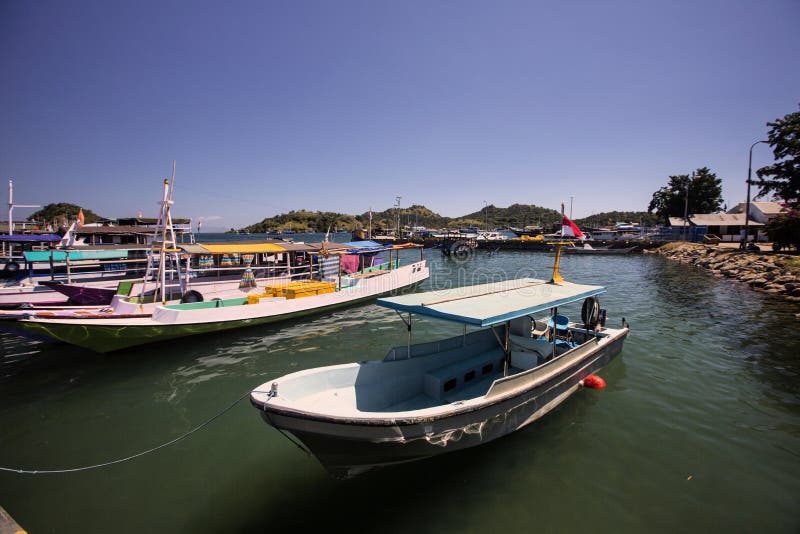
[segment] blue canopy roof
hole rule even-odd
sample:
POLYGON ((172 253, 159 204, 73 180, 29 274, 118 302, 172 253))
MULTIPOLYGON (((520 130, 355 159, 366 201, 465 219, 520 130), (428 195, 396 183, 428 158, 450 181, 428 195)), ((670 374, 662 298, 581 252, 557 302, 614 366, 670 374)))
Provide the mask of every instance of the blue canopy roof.
POLYGON ((56 234, 47 234, 39 235, 29 234, 31 235, 23 234, 15 234, 9 235, 0 235, 0 241, 5 242, 56 242, 61 241, 62 237, 56 234))
POLYGON ((379 251, 387 248, 391 248, 391 245, 383 245, 374 241, 368 240, 363 241, 356 241, 344 243, 342 244, 351 248, 347 252, 356 253, 361 253, 375 251, 379 251))
POLYGON ((555 283, 529 278, 512 280, 422 293, 415 293, 378 299, 377 304, 388 308, 463 323, 486 327, 584 299, 605 292, 605 288, 600 286, 577 284, 567 282, 555 283))

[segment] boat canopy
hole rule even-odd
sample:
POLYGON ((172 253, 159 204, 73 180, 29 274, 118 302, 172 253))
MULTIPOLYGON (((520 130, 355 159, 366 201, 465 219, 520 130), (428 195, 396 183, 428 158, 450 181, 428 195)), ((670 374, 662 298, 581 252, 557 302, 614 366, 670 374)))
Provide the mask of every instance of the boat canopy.
POLYGON ((597 295, 606 291, 603 286, 586 285, 567 282, 556 283, 530 278, 523 278, 513 280, 421 293, 415 293, 392 297, 377 299, 377 305, 401 311, 483 327, 494 325, 597 295))
POLYGON ((43 243, 58 242, 62 240, 62 236, 55 234, 33 235, 35 234, 14 234, 10 235, 6 234, 7 235, 0 235, 0 242, 25 243, 43 243))
POLYGON ((261 253, 284 252, 286 249, 279 245, 272 243, 258 242, 260 243, 215 244, 201 244, 200 246, 205 249, 210 253, 214 254, 229 253, 261 253))
POLYGON ((23 256, 27 262, 46 262, 52 259, 61 262, 66 260, 68 253, 70 261, 83 260, 123 259, 128 258, 128 249, 121 249, 101 250, 91 249, 89 250, 73 250, 65 251, 59 250, 37 251, 24 251, 23 256))

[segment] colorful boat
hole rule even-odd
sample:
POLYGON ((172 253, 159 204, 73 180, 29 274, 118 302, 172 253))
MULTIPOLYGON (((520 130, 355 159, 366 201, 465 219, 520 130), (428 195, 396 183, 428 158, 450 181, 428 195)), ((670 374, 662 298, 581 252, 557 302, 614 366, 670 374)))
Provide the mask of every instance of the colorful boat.
MULTIPOLYGON (((414 287, 429 277, 429 272, 420 250, 420 260, 402 266, 398 257, 403 247, 381 247, 381 253, 391 255, 388 262, 347 273, 339 269, 334 276, 324 276, 319 279, 296 280, 283 283, 259 285, 244 296, 181 303, 147 304, 136 298, 119 298, 113 307, 98 309, 23 311, 13 315, 6 315, 5 326, 22 333, 69 343, 98 352, 109 352, 153 342, 274 322, 327 311, 375 299, 380 296, 414 287)), ((345 255, 358 258, 377 251, 368 252, 358 249, 345 249, 346 254, 330 254, 327 259, 332 259, 339 268, 345 255)))

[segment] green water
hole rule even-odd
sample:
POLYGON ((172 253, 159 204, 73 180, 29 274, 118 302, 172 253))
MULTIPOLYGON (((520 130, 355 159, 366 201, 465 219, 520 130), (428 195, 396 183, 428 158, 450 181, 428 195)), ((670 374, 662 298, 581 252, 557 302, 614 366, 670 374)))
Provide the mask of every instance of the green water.
MULTIPOLYGON (((798 307, 651 255, 612 257, 564 257, 563 272, 568 281, 606 284, 609 292, 600 298, 613 326, 626 317, 633 327, 621 355, 601 373, 609 385, 605 390, 582 390, 540 421, 512 435, 483 446, 342 481, 330 478, 320 466, 262 420, 246 400, 209 426, 176 445, 121 465, 73 474, 35 476, 0 473, 0 504, 31 532, 237 532, 339 530, 379 532, 721 532, 797 532, 800 527, 800 352, 798 307)), ((257 386, 283 374, 310 367, 382 357, 389 346, 406 344, 405 327, 392 310, 366 305, 304 320, 148 346, 103 356, 0 334, 0 466, 48 469, 86 465, 123 457, 179 436, 257 386)), ((553 258, 541 253, 479 253, 463 261, 444 259, 435 249, 426 252, 433 277, 421 289, 529 275, 548 276, 553 258)), ((416 321, 414 341, 430 340, 459 331, 459 327, 430 320, 416 321)))

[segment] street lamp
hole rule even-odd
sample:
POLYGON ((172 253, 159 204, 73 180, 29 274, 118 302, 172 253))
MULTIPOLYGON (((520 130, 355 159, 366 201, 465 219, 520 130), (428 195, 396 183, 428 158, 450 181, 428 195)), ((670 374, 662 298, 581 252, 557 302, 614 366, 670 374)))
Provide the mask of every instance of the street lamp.
POLYGON ((488 230, 488 205, 487 201, 484 200, 484 230, 488 230))
MULTIPOLYGON (((688 222, 688 209, 689 187, 691 178, 687 179, 685 197, 684 226, 683 224, 684 241, 689 241, 688 236, 688 230, 687 226, 688 222)), ((694 178, 694 172, 692 176, 694 178)))
POLYGON ((745 218, 745 225, 744 240, 740 244, 740 249, 744 249, 747 243, 749 231, 749 220, 750 198, 751 175, 752 167, 752 151, 755 146, 760 143, 768 143, 768 141, 762 140, 753 143, 749 150, 749 159, 747 183, 746 205, 745 218))

